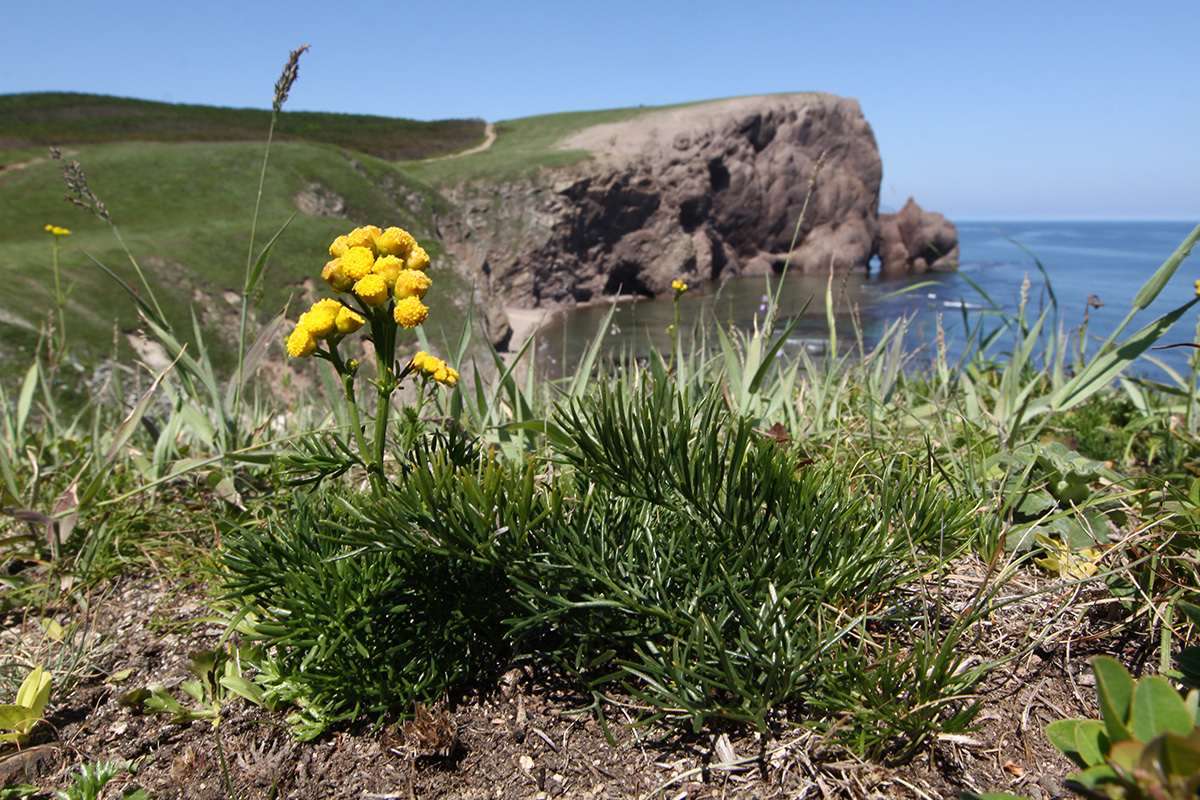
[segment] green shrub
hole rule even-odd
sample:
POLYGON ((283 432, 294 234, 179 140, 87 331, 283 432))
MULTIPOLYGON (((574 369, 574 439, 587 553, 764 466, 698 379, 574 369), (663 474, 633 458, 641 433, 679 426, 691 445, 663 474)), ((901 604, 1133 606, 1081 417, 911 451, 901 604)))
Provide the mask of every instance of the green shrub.
POLYGON ((774 710, 789 704, 806 704, 826 720, 851 712, 842 725, 864 748, 968 722, 974 710, 959 700, 982 671, 961 671, 955 644, 966 628, 941 629, 937 604, 912 585, 986 532, 988 522, 938 488, 938 481, 901 456, 873 465, 812 464, 756 433, 715 390, 697 401, 662 382, 637 389, 606 388, 565 405, 546 428, 555 434, 548 459, 506 464, 490 454, 442 445, 415 448, 401 480, 375 498, 301 499, 265 532, 244 531, 229 540, 225 560, 234 592, 265 616, 256 628, 278 651, 276 668, 298 696, 340 715, 436 699, 455 685, 490 672, 508 653, 551 660, 577 674, 597 696, 617 684, 659 710, 652 716, 690 722, 696 729, 715 716, 767 728, 774 710), (880 717, 906 721, 880 734, 880 717), (886 698, 877 691, 881 675, 891 681, 886 698))

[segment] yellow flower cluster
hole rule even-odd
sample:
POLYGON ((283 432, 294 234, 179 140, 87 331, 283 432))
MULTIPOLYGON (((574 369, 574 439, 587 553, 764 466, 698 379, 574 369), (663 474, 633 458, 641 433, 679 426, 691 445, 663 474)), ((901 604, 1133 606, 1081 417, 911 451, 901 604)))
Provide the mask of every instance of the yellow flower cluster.
POLYGON ((452 388, 458 383, 459 373, 454 369, 450 367, 442 360, 430 355, 424 351, 419 351, 412 359, 412 366, 429 377, 452 388))
POLYGON ((301 315, 294 330, 287 340, 287 347, 289 356, 298 358, 311 356, 316 350, 318 341, 324 339, 339 339, 343 336, 356 331, 365 324, 365 320, 361 315, 333 299, 322 299, 313 304, 311 308, 301 315))
POLYGON ((682 293, 686 292, 688 288, 688 284, 680 280, 674 280, 671 285, 674 291, 678 293, 682 293))
POLYGON ((56 237, 60 237, 70 235, 70 230, 59 226, 47 224, 44 228, 44 230, 51 233, 56 237))
POLYGON ((421 301, 432 282, 424 272, 431 262, 428 254, 409 233, 397 227, 383 229, 366 225, 336 239, 328 250, 333 259, 325 265, 321 275, 336 293, 352 293, 366 305, 377 309, 393 297, 396 303, 393 315, 396 323, 406 328, 413 328, 423 323, 428 315, 428 309, 421 301))

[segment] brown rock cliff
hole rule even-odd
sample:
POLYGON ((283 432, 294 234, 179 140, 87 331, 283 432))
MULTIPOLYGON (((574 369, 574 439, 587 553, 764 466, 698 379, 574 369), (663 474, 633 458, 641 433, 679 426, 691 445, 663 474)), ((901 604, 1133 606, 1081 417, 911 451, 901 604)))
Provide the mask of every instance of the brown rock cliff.
POLYGON ((495 307, 560 308, 601 300, 619 293, 655 296, 669 293, 672 280, 697 281, 782 270, 821 271, 865 270, 876 253, 885 272, 951 268, 958 251, 955 227, 940 215, 923 212, 912 200, 896 215, 878 214, 882 166, 874 136, 856 101, 817 92, 722 100, 650 112, 629 121, 590 127, 558 143, 561 148, 591 151, 593 158, 498 186, 464 185, 447 192, 462 212, 462 223, 449 232, 447 247, 468 266, 490 299, 493 338, 502 339, 504 324, 495 307))

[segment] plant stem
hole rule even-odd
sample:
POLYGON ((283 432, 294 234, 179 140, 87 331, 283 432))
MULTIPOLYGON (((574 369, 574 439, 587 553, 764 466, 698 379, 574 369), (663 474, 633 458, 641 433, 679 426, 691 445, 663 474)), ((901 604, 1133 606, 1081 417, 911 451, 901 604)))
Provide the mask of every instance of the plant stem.
POLYGON ((53 273, 55 292, 59 321, 59 336, 51 366, 56 368, 64 356, 66 347, 65 297, 61 289, 59 255, 61 244, 60 237, 55 235, 53 245, 53 273))
POLYGON ((375 310, 372 316, 373 327, 376 333, 373 338, 376 352, 378 404, 376 411, 374 440, 371 456, 373 462, 372 485, 377 495, 381 494, 386 484, 386 480, 383 469, 383 458, 386 440, 387 425, 390 412, 390 398, 396 387, 397 380, 392 367, 394 359, 396 326, 392 324, 384 316, 385 312, 375 310))
MULTIPOLYGON (((234 378, 236 384, 232 413, 235 420, 239 418, 242 395, 246 331, 248 322, 249 299, 253 289, 251 285, 252 279, 254 247, 263 191, 274 129, 277 121, 277 112, 273 108, 260 174, 251 226, 241 302, 236 372, 234 378)), ((237 440, 237 426, 235 426, 235 448, 241 444, 237 440)))

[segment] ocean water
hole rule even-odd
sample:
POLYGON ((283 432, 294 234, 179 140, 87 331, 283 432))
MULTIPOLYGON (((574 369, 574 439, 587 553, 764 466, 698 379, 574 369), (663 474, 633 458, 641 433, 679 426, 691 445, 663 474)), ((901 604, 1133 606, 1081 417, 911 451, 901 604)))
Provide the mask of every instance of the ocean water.
MULTIPOLYGON (((1142 285, 1195 227, 1190 222, 1010 222, 959 222, 960 258, 959 271, 885 280, 877 276, 834 276, 832 287, 839 334, 850 336, 856 319, 870 346, 895 318, 909 318, 908 341, 913 348, 931 349, 940 316, 952 357, 959 357, 968 343, 967 331, 982 319, 985 330, 996 322, 986 311, 994 305, 1007 312, 1016 312, 1026 276, 1030 280, 1028 314, 1035 315, 1056 300, 1062 331, 1074 336, 1087 314, 1090 352, 1123 321, 1142 285)), ((792 274, 783 279, 741 278, 690 290, 680 303, 681 329, 687 333, 699 325, 733 325, 749 329, 762 319, 765 294, 778 292, 782 317, 802 317, 787 346, 819 352, 827 338, 825 303, 828 276, 792 274)), ((604 335, 606 353, 643 355, 670 346, 666 330, 675 317, 670 298, 619 302, 604 335)), ((609 305, 570 310, 548 320, 535 343, 539 368, 549 376, 570 372, 598 331, 610 309, 609 305)), ((1199 252, 1184 262, 1157 300, 1124 330, 1124 338, 1194 296, 1194 283, 1200 276, 1199 252)), ((1189 313, 1162 339, 1162 343, 1195 341, 1196 313, 1189 313)), ((1193 348, 1153 351, 1152 356, 1182 373, 1193 348)), ((1160 379, 1166 375, 1152 361, 1142 360, 1135 371, 1160 379)), ((1006 349, 999 341, 993 351, 1006 349)))

